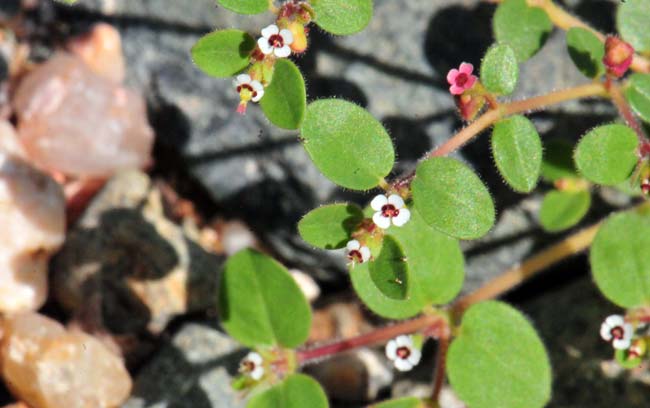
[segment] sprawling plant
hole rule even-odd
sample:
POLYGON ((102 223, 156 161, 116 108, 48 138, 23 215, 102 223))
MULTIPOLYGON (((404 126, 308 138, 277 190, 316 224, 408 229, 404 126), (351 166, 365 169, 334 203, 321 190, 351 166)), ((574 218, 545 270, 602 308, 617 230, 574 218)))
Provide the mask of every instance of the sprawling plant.
POLYGON ((626 367, 636 367, 646 358, 650 315, 650 225, 645 197, 650 193, 650 144, 640 121, 650 122, 650 61, 642 56, 650 53, 650 0, 627 0, 619 5, 617 16, 618 36, 600 34, 548 0, 500 0, 492 23, 496 43, 487 49, 479 69, 462 61, 447 74, 449 89, 467 126, 420 160, 414 171, 388 179, 396 160, 389 132, 368 111, 342 99, 323 99, 307 104, 304 78, 290 57, 307 51, 310 24, 337 36, 360 32, 372 19, 372 0, 291 0, 278 4, 269 0, 217 0, 221 6, 236 13, 253 14, 271 11, 275 17, 256 37, 237 29, 218 30, 201 38, 191 51, 195 64, 207 74, 219 78, 233 77, 240 103, 233 109, 243 114, 251 103, 258 103, 270 122, 284 129, 294 129, 316 167, 333 182, 346 189, 372 192, 367 207, 341 202, 319 207, 305 215, 296 228, 304 240, 318 249, 347 251, 351 284, 362 302, 377 315, 401 321, 364 335, 314 347, 304 347, 311 323, 311 310, 299 288, 283 266, 253 249, 240 252, 227 260, 220 290, 220 317, 225 331, 252 350, 241 363, 241 375, 233 385, 251 393, 248 407, 319 408, 328 406, 326 395, 315 380, 297 372, 304 365, 353 348, 386 342, 386 354, 398 370, 407 371, 420 362, 422 343, 431 339, 437 342, 436 374, 431 399, 406 398, 377 405, 384 408, 435 407, 445 377, 462 400, 473 408, 531 408, 544 406, 551 396, 551 368, 545 347, 530 322, 517 310, 502 302, 491 300, 551 264, 591 246, 590 259, 595 283, 606 298, 626 311, 605 318, 600 335, 612 343, 616 359, 626 367), (542 201, 539 220, 546 230, 556 232, 575 226, 589 210, 592 191, 599 186, 615 186, 636 198, 638 204, 574 234, 466 296, 456 300, 464 280, 464 260, 458 241, 482 238, 495 223, 495 208, 489 191, 473 169, 448 155, 489 129, 495 166, 511 188, 520 193, 532 192, 540 178, 554 186, 542 201), (581 85, 522 100, 507 100, 519 81, 519 65, 537 53, 555 25, 566 30, 567 54, 589 81, 581 85), (526 114, 561 102, 583 98, 608 98, 620 112, 621 120, 591 128, 574 147, 569 140, 543 141, 526 114))

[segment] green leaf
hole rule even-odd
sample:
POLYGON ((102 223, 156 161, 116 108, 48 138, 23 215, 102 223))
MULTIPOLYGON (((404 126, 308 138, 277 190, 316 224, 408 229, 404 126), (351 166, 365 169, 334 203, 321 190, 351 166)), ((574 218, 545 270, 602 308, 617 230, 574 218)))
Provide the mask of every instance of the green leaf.
POLYGON ((402 301, 389 298, 380 291, 371 279, 368 263, 358 265, 349 273, 355 290, 360 298, 368 308, 379 315, 387 318, 398 319, 411 317, 421 312, 425 306, 433 304, 446 304, 456 296, 462 287, 464 275, 464 260, 458 242, 454 239, 435 230, 426 223, 416 209, 411 208, 411 219, 402 227, 391 227, 390 233, 400 244, 408 261, 409 279, 408 299, 402 301))
POLYGON ((421 162, 416 169, 416 177, 412 183, 413 199, 418 210, 426 222, 441 231, 451 236, 463 239, 470 239, 479 238, 489 231, 495 220, 495 211, 491 196, 485 186, 474 172, 465 165, 454 159, 443 157, 436 157, 421 162))
POLYGON ((275 125, 284 129, 295 129, 299 128, 305 116, 306 104, 306 93, 304 80, 297 66, 289 60, 285 59, 280 59, 275 62, 275 67, 271 83, 265 89, 264 95, 260 102, 261 108, 269 120, 275 125))
POLYGON ((587 29, 576 27, 572 27, 567 33, 566 37, 569 55, 579 71, 589 78, 595 78, 599 77, 605 73, 605 67, 602 61, 605 53, 604 45, 592 31, 587 29))
POLYGON ((299 346, 307 339, 311 323, 311 312, 310 307, 302 292, 286 269, 271 258, 253 250, 247 248, 230 257, 226 263, 221 279, 219 302, 219 312, 222 325, 229 335, 248 347, 279 345, 289 348, 299 346))
POLYGON ((650 74, 641 74, 635 73, 629 77, 629 87, 625 90, 625 95, 635 113, 645 121, 650 123, 650 74))
POLYGON ((372 17, 373 11, 373 0, 312 0, 311 3, 315 13, 315 23, 324 30, 336 35, 350 35, 361 31, 368 25, 372 17))
POLYGON ((544 179, 548 181, 553 182, 561 179, 574 178, 578 176, 573 159, 573 145, 564 139, 553 139, 547 142, 545 146, 541 168, 541 174, 544 179))
POLYGON ((388 134, 381 124, 369 112, 350 102, 334 99, 327 99, 314 102, 308 106, 306 117, 301 129, 304 147, 319 170, 332 181, 346 188, 357 190, 366 190, 375 187, 392 169, 394 162, 394 152, 392 142, 388 134))
POLYGON ((493 31, 497 42, 507 44, 511 46, 515 53, 519 62, 524 62, 538 52, 540 48, 544 45, 553 27, 553 24, 545 12, 538 8, 528 6, 526 0, 505 0, 498 6, 493 19, 493 31))
POLYGON ((490 301, 473 305, 464 315, 458 337, 452 342, 447 357, 447 372, 452 387, 463 401, 472 408, 541 408, 549 401, 551 390, 551 370, 549 361, 544 345, 531 325, 522 314, 510 306, 501 302, 490 301))
POLYGON ((74 4, 79 0, 54 0, 56 1, 70 5, 74 4))
POLYGON ((240 14, 258 14, 267 11, 269 8, 269 0, 217 0, 217 2, 227 9, 240 14))
POLYGON ((635 132, 627 126, 616 124, 610 124, 597 127, 586 134, 581 140, 577 146, 574 157, 578 169, 583 176, 592 182, 604 185, 614 185, 627 179, 637 163, 637 149, 638 141, 635 132))
POLYGON ((369 406, 369 408, 425 408, 425 406, 420 399, 416 398, 412 398, 408 397, 409 398, 404 398, 391 400, 383 402, 369 406))
POLYGON ((512 93, 516 87, 519 74, 519 69, 517 59, 514 51, 510 46, 503 44, 495 44, 487 52, 482 62, 481 69, 481 81, 486 88, 491 92, 498 95, 507 95, 512 93))
POLYGON ((319 383, 307 375, 299 374, 292 374, 280 383, 265 391, 252 397, 248 403, 246 408, 327 408, 329 405, 325 394, 319 383))
POLYGON ((545 195, 541 205, 540 216, 540 223, 545 230, 551 232, 558 232, 569 228, 575 225, 585 216, 591 205, 591 195, 589 191, 561 191, 553 190, 545 195))
POLYGON ((616 18, 618 31, 625 41, 629 42, 633 46, 637 52, 650 52, 650 30, 648 30, 648 21, 650 21, 650 0, 626 0, 619 5, 616 18))
POLYGON ((650 254, 648 250, 650 243, 650 217, 632 212, 623 212, 610 217, 600 228, 591 247, 590 258, 593 276, 597 285, 603 294, 611 301, 619 306, 627 308, 650 305, 650 254))
POLYGON ((492 149, 495 162, 501 174, 507 182, 516 192, 530 192, 535 188, 540 175, 542 159, 542 144, 538 133, 532 122, 523 116, 513 116, 496 123, 492 135, 492 149))
POLYGON ((364 218, 364 216, 361 208, 353 204, 332 204, 315 209, 308 213, 298 224, 298 230, 302 238, 307 242, 316 247, 326 249, 334 249, 343 248, 351 238, 351 234, 358 226, 364 218))
POLYGON ((220 78, 224 78, 232 76, 246 68, 250 63, 250 55, 256 45, 255 39, 244 31, 233 29, 227 29, 213 32, 202 37, 193 47, 191 51, 193 61, 203 72, 211 76, 220 78))
POLYGON ((382 247, 379 255, 374 261, 370 262, 369 269, 371 278, 379 290, 387 297, 393 299, 402 300, 406 299, 409 285, 408 266, 404 252, 400 245, 395 239, 390 236, 385 236, 383 240, 382 247))

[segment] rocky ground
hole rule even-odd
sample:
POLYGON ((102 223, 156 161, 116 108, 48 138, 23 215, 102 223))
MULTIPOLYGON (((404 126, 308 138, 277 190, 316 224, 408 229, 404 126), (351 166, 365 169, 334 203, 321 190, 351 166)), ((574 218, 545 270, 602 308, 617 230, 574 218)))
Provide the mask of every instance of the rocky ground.
MULTIPOLYGON (((214 0, 83 0, 75 8, 39 0, 20 22, 35 60, 49 60, 53 52, 101 21, 118 30, 125 58, 124 68, 100 73, 114 81, 103 85, 110 95, 122 81, 146 102, 146 114, 155 138, 151 163, 143 164, 142 153, 150 143, 147 125, 134 118, 131 123, 140 143, 125 144, 122 151, 134 152, 134 161, 148 168, 147 174, 135 170, 118 173, 76 214, 60 250, 58 242, 49 249, 58 252, 50 263, 51 289, 43 310, 48 315, 93 335, 110 351, 122 354, 133 379, 133 391, 124 408, 190 408, 244 407, 244 401, 228 387, 244 351, 220 331, 213 307, 218 271, 225 255, 252 244, 274 253, 284 263, 313 277, 321 289, 312 341, 357 334, 378 321, 354 302, 340 255, 314 251, 299 239, 294 225, 302 215, 319 204, 345 199, 364 204, 365 196, 337 188, 315 169, 294 133, 276 130, 254 106, 242 117, 233 113, 238 101, 229 81, 208 78, 191 64, 188 51, 200 36, 216 28, 238 27, 255 32, 269 21, 269 15, 241 17, 215 6, 214 0)), ((336 96, 354 101, 370 110, 390 130, 399 156, 398 171, 411 167, 423 153, 447 139, 461 126, 443 77, 463 60, 479 65, 481 56, 491 42, 490 19, 495 6, 472 0, 399 1, 375 0, 375 17, 366 31, 348 38, 335 38, 313 29, 309 53, 296 60, 306 77, 310 99, 336 96)), ((529 315, 550 349, 555 376, 553 407, 641 407, 650 405, 649 378, 643 372, 624 374, 607 362, 611 350, 597 338, 601 319, 616 310, 597 293, 589 278, 586 257, 581 256, 552 270, 507 297, 529 315)), ((460 157, 476 168, 492 190, 498 209, 498 224, 486 238, 464 244, 468 274, 464 291, 469 291, 561 236, 543 233, 535 220, 543 187, 529 198, 511 192, 494 170, 486 137, 462 150, 460 157)), ((325 384, 337 407, 359 407, 379 397, 426 393, 432 367, 424 363, 413 376, 395 375, 377 350, 364 350, 307 369, 325 384)), ((564 33, 555 31, 542 51, 523 66, 515 99, 585 82, 566 55, 564 33)), ((573 102, 532 116, 544 139, 558 137, 578 138, 586 129, 613 118, 616 112, 600 101, 573 102)), ((563 4, 604 32, 612 32, 614 2, 599 0, 567 0, 563 4)), ((627 202, 606 190, 598 194, 588 222, 627 202)), ((84 172, 106 176, 91 163, 81 168, 62 168, 65 194, 72 189, 68 178, 84 172)), ((10 20, 19 13, 19 0, 2 0, 0 20, 10 20)), ((34 141, 31 155, 52 168, 60 163, 34 141)), ((77 156, 92 148, 94 142, 79 135, 84 144, 77 156)), ((446 407, 459 406, 446 391, 446 407)), ((5 390, 0 405, 15 401, 5 390)), ((28 115, 29 108, 16 104, 19 115, 28 115)), ((106 62, 91 68, 96 71, 115 64, 106 62)), ((5 56, 5 77, 9 76, 10 61, 5 56)), ((25 392, 8 383, 15 395, 25 392)), ((26 89, 24 98, 39 100, 26 89)), ((68 335, 51 326, 56 336, 68 335)))

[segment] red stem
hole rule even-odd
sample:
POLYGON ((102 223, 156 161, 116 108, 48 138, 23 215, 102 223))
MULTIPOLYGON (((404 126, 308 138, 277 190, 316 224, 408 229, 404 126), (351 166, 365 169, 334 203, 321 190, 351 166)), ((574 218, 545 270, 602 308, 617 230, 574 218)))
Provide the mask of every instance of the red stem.
POLYGON ((434 370, 434 379, 432 397, 434 404, 438 402, 440 393, 444 382, 445 377, 446 365, 446 358, 447 352, 449 345, 449 336, 443 336, 439 339, 438 346, 436 357, 436 362, 434 370))

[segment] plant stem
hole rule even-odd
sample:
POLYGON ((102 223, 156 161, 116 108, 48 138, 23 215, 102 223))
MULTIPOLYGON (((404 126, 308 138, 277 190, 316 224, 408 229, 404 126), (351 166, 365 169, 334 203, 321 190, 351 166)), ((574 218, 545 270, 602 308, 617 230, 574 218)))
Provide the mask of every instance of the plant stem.
POLYGON ((629 127, 633 129, 637 135, 640 142, 643 143, 648 140, 640 124, 634 115, 627 101, 623 95, 618 84, 614 81, 607 79, 606 85, 612 100, 621 115, 629 127))
POLYGON ((538 110, 547 106, 556 104, 575 99, 594 96, 602 96, 606 95, 606 89, 601 83, 591 83, 590 84, 582 85, 523 100, 501 104, 498 109, 488 111, 455 135, 442 145, 427 155, 427 157, 436 157, 446 155, 456 150, 497 121, 507 116, 519 113, 538 110))
POLYGON ((489 282, 484 286, 458 300, 453 307, 453 312, 455 316, 459 316, 470 306, 478 302, 498 297, 550 266, 568 257, 576 254, 584 250, 590 246, 600 226, 600 222, 577 232, 569 236, 560 242, 533 256, 519 265, 515 266, 489 282))
POLYGON ((438 402, 440 394, 444 381, 445 377, 446 365, 446 358, 449 345, 449 337, 444 336, 439 339, 438 344, 436 355, 436 360, 434 369, 433 384, 432 400, 434 404, 438 402))
POLYGON ((430 335, 436 334, 434 328, 439 327, 443 333, 447 332, 446 328, 447 322, 445 318, 439 315, 432 315, 426 314, 419 317, 393 325, 380 328, 369 333, 347 339, 340 340, 329 344, 297 351, 297 355, 298 361, 302 364, 308 363, 317 360, 339 353, 379 343, 383 343, 400 335, 425 331, 430 335))

